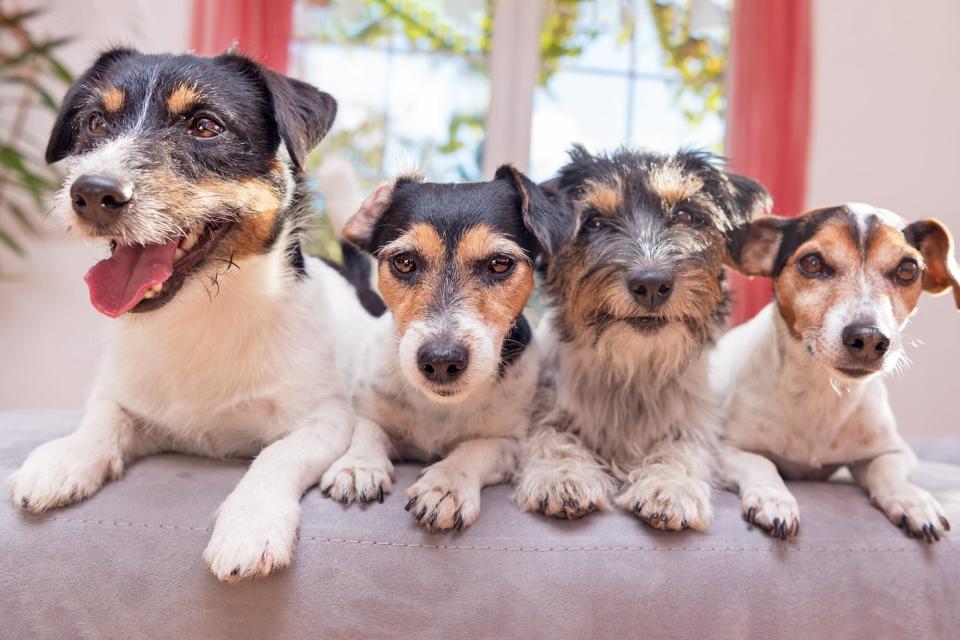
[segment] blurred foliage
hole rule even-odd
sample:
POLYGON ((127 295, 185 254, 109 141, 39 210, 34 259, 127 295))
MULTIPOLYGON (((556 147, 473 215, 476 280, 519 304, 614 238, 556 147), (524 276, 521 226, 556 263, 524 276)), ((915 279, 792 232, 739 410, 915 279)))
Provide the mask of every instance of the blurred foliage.
POLYGON ((42 141, 25 139, 27 119, 31 110, 38 105, 56 114, 59 105, 48 87, 52 85, 70 85, 73 77, 56 55, 57 50, 67 42, 67 38, 42 39, 34 36, 27 23, 41 12, 37 9, 14 11, 0 5, 0 95, 13 106, 8 110, 13 116, 4 123, 6 131, 0 130, 0 186, 0 250, 23 256, 24 248, 18 234, 37 234, 37 214, 44 209, 46 196, 58 187, 59 177, 44 163, 42 141))
POLYGON ((692 8, 690 0, 647 0, 649 5, 663 53, 666 67, 678 73, 680 82, 677 93, 678 105, 691 124, 699 124, 707 114, 714 113, 724 115, 726 106, 725 93, 725 76, 727 68, 729 39, 715 40, 702 35, 693 35, 690 28, 692 8), (681 100, 687 95, 696 98, 697 108, 692 108, 681 100))

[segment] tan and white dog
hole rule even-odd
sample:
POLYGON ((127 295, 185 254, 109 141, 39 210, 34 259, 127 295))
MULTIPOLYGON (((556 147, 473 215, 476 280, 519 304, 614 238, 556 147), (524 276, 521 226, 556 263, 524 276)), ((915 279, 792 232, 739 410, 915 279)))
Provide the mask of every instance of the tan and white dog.
POLYGON ((950 234, 940 222, 930 219, 909 224, 891 212, 859 203, 820 209, 792 219, 762 218, 746 227, 731 260, 745 274, 772 277, 776 299, 753 319, 723 336, 713 354, 712 384, 724 401, 724 475, 729 485, 740 492, 744 517, 781 539, 798 534, 800 509, 782 479, 826 479, 842 466, 850 467, 854 480, 868 492, 872 502, 908 534, 936 542, 950 525, 936 499, 908 480, 916 458, 897 431, 895 418, 888 402, 883 376, 904 366, 902 330, 915 310, 922 290, 940 294, 951 288, 960 309, 960 275, 950 234))
POLYGON ((331 283, 344 282, 335 271, 302 253, 299 241, 309 202, 300 171, 307 153, 322 140, 337 113, 334 99, 310 86, 274 73, 239 55, 225 54, 214 58, 141 54, 127 49, 106 52, 67 94, 47 150, 48 162, 62 161, 66 177, 57 209, 73 235, 110 244, 110 255, 92 267, 86 277, 93 306, 112 318, 111 335, 78 431, 36 448, 10 479, 11 496, 21 508, 37 512, 64 506, 91 496, 138 458, 166 450, 216 457, 256 457, 246 474, 220 507, 204 557, 220 580, 259 576, 289 563, 297 537, 301 496, 348 447, 355 420, 332 353, 331 283))

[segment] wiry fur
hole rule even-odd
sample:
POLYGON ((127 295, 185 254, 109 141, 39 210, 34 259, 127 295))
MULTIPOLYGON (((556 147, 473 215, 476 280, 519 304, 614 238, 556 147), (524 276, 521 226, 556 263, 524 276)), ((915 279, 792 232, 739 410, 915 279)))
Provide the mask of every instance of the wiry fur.
POLYGON ((722 171, 711 157, 697 152, 681 152, 673 156, 623 150, 609 156, 593 156, 578 146, 571 153, 571 161, 548 186, 572 203, 569 241, 545 268, 544 287, 550 308, 537 333, 545 355, 535 431, 525 451, 515 494, 521 508, 560 517, 580 517, 595 509, 607 509, 618 488, 616 503, 658 528, 706 528, 710 518, 710 489, 720 415, 708 389, 707 350, 720 330, 727 309, 722 272, 728 233, 768 205, 767 195, 759 185, 722 171), (636 269, 666 269, 675 279, 669 300, 654 313, 642 309, 627 284, 636 269), (691 225, 676 224, 680 210, 691 214, 691 225))
POLYGON ((297 534, 300 497, 346 449, 356 420, 335 364, 329 337, 335 332, 328 279, 337 275, 319 261, 302 258, 299 234, 305 206, 299 168, 302 157, 318 141, 334 117, 333 99, 307 85, 276 75, 241 57, 146 56, 128 50, 106 53, 67 95, 47 151, 50 162, 66 158, 65 194, 76 177, 90 173, 127 181, 133 197, 122 214, 110 225, 93 224, 70 212, 69 198, 60 197, 61 215, 75 234, 123 245, 161 243, 218 224, 219 231, 204 254, 163 282, 163 298, 144 299, 111 323, 111 335, 79 430, 36 448, 10 479, 11 494, 18 506, 35 512, 60 507, 93 495, 105 481, 118 478, 132 460, 161 451, 178 451, 214 457, 255 457, 248 471, 220 507, 204 557, 218 579, 236 579, 263 575, 290 563, 297 534), (193 108, 186 98, 203 94, 202 110, 226 123, 223 139, 197 141, 189 136, 191 113, 168 113, 165 97, 178 91, 177 110, 193 108), (91 111, 105 109, 106 131, 94 134, 85 128, 91 111), (109 103, 100 101, 98 88, 111 86, 109 103), (196 90, 183 92, 184 82, 196 90))
POLYGON ((893 213, 858 203, 816 210, 793 219, 765 218, 744 229, 732 262, 745 273, 775 278, 775 301, 721 339, 713 357, 712 385, 724 404, 723 478, 727 485, 740 493, 744 518, 782 539, 799 533, 799 506, 782 479, 827 479, 840 467, 849 466, 857 483, 867 490, 873 503, 906 532, 935 542, 950 527, 938 502, 928 493, 908 481, 916 457, 898 433, 882 376, 898 369, 904 362, 902 333, 923 289, 940 293, 956 287, 959 275, 949 234, 940 223, 932 219, 908 225, 893 213), (890 342, 879 359, 866 361, 844 347, 843 330, 852 323, 876 326, 890 342), (811 253, 821 256, 825 275, 812 277, 801 272, 797 262, 811 253), (897 282, 896 269, 905 261, 919 265, 924 274, 909 282, 897 282))

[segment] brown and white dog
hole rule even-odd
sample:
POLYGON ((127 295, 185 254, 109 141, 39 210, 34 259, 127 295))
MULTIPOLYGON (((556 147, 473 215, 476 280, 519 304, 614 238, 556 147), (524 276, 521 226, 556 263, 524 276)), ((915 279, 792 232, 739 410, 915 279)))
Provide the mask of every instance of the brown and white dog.
POLYGON ((220 507, 204 557, 219 579, 260 576, 289 563, 296 540, 301 496, 347 448, 355 420, 332 353, 331 282, 343 281, 335 271, 302 253, 300 239, 308 211, 302 166, 308 152, 322 140, 335 117, 336 101, 310 85, 279 75, 242 56, 145 55, 131 50, 104 53, 67 94, 49 142, 46 160, 61 163, 66 179, 57 203, 58 214, 75 236, 109 245, 109 255, 86 274, 92 306, 115 319, 81 424, 75 433, 37 447, 9 480, 14 501, 24 509, 40 512, 91 497, 108 479, 116 479, 133 460, 161 451, 177 451, 216 457, 256 457, 247 473, 220 507))
POLYGON ((798 534, 799 506, 782 479, 825 479, 840 467, 849 466, 855 481, 868 492, 872 503, 909 534, 935 542, 950 526, 939 504, 929 493, 908 481, 916 457, 898 434, 882 377, 904 365, 902 330, 915 310, 922 290, 939 294, 951 289, 960 309, 960 275, 949 231, 934 218, 910 224, 888 211, 859 203, 820 209, 792 219, 762 218, 747 227, 731 256, 734 266, 745 274, 772 277, 776 299, 754 318, 723 337, 713 355, 712 383, 724 402, 724 474, 730 486, 739 490, 744 517, 781 539, 798 534))
MULTIPOLYGON (((342 503, 380 501, 392 489, 392 460, 413 460, 431 463, 407 492, 407 509, 427 530, 463 530, 479 518, 481 488, 512 478, 520 443, 526 434, 537 381, 538 357, 523 310, 534 287, 534 259, 558 246, 550 231, 559 211, 537 185, 509 166, 502 166, 492 181, 460 184, 425 183, 419 175, 407 175, 376 188, 344 225, 344 236, 377 259, 377 285, 389 312, 377 319, 356 306, 339 305, 337 326, 352 331, 338 338, 340 366, 347 376, 357 413, 371 420, 357 426, 349 451, 322 477, 323 493, 342 503)), ((351 200, 333 197, 331 188, 349 181, 327 175, 327 202, 351 200)))

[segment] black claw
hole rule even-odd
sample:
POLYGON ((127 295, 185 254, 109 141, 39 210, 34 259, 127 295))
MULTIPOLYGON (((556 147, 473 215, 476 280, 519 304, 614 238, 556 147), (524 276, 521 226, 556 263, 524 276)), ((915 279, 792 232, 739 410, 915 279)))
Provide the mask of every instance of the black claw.
POLYGON ((908 517, 905 514, 901 516, 900 522, 898 526, 905 531, 909 533, 909 527, 908 529, 909 521, 908 517))
POLYGON ((421 510, 417 513, 416 518, 418 522, 423 518, 427 511, 427 507, 425 506, 420 509, 421 510))
POLYGON ((580 510, 581 508, 581 503, 578 498, 573 498, 572 501, 571 501, 575 509, 580 510))
POLYGON ((660 518, 660 514, 659 512, 655 512, 651 514, 650 513, 649 520, 650 522, 654 522, 660 518))
POLYGON ((340 502, 343 504, 348 504, 350 496, 348 491, 344 491, 341 495, 340 498, 340 502))
POLYGON ((378 502, 382 504, 384 501, 384 491, 382 485, 378 487, 377 498, 378 502))
POLYGON ((332 491, 333 487, 333 485, 332 484, 322 488, 322 494, 325 496, 329 497, 332 491))
POLYGON ((682 528, 687 528, 688 526, 688 521, 685 517, 683 520, 682 518, 681 524, 682 528))
POLYGON ((928 524, 931 535, 935 541, 940 541, 940 535, 935 525, 935 524, 928 524))
POLYGON ((29 504, 29 499, 25 497, 24 496, 21 500, 21 507, 24 508, 28 508, 30 503, 29 504))
POLYGON ((545 513, 549 505, 549 496, 541 498, 538 507, 538 511, 541 513, 545 513))
POLYGON ((666 514, 665 514, 661 516, 661 521, 665 524, 667 524, 669 520, 669 516, 666 514))
POLYGON ((436 523, 438 519, 438 515, 439 515, 437 511, 433 511, 431 515, 427 520, 427 524, 431 527, 433 527, 436 523))
POLYGON ((368 497, 366 491, 361 491, 358 495, 358 499, 359 501, 364 503, 368 502, 368 497))
POLYGON ((945 531, 949 532, 950 530, 950 524, 947 518, 943 516, 939 516, 939 520, 945 531))
POLYGON ((419 496, 414 496, 409 500, 405 507, 405 510, 409 512, 417 502, 419 498, 419 496))
POLYGON ((453 528, 457 531, 463 531, 464 521, 461 513, 457 512, 454 522, 453 528))
POLYGON ((634 510, 635 513, 640 514, 645 503, 644 501, 639 501, 635 503, 634 510))
POLYGON ((746 517, 747 522, 751 524, 755 524, 756 508, 754 507, 750 507, 747 512, 746 517))

